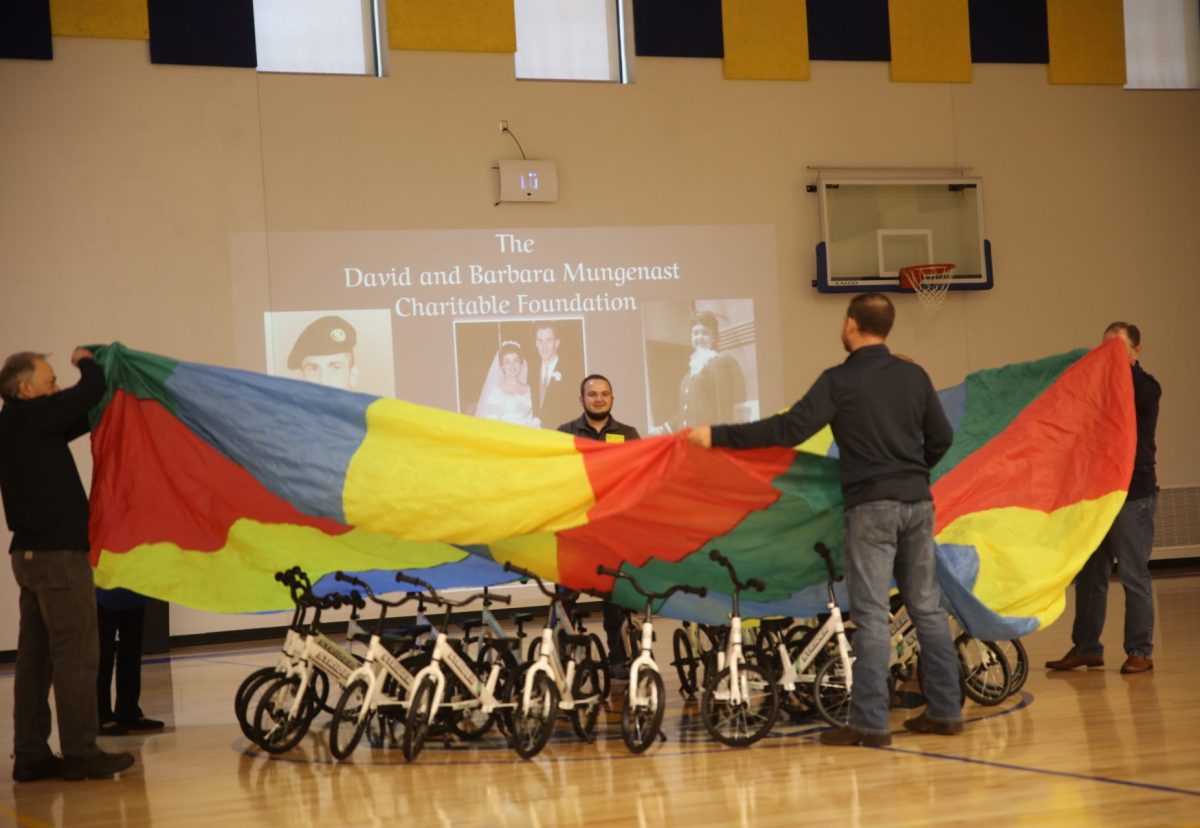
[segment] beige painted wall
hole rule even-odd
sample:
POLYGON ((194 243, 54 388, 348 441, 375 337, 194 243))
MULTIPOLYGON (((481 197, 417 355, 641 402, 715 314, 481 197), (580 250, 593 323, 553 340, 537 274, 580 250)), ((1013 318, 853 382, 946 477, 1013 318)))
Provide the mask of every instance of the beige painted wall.
MULTIPOLYGON (((1200 388, 1195 361, 1200 348, 1200 232, 1200 92, 1126 92, 1120 88, 1050 86, 1043 66, 977 66, 968 85, 890 83, 887 64, 816 62, 806 83, 725 81, 717 60, 639 59, 634 85, 515 82, 510 56, 392 52, 388 79, 261 75, 245 70, 150 65, 146 43, 55 38, 53 62, 0 61, 0 351, 51 349, 61 376, 73 376, 66 359, 74 343, 120 340, 140 349, 216 364, 235 363, 230 233, 308 230, 764 223, 776 226, 786 399, 763 402, 781 405, 802 393, 820 370, 842 358, 837 332, 846 297, 818 295, 811 287, 818 230, 816 199, 804 191, 810 165, 964 165, 985 178, 987 234, 993 242, 997 285, 991 292, 952 295, 940 316, 927 320, 903 297, 893 346, 925 364, 939 387, 959 383, 965 372, 1093 344, 1108 321, 1128 318, 1144 327, 1144 364, 1165 386, 1159 434, 1159 474, 1162 485, 1200 485, 1200 388), (554 205, 495 205, 494 161, 516 156, 516 146, 496 128, 506 118, 531 157, 553 158, 559 165, 560 201, 554 205)), ((15 647, 15 589, 0 577, 0 650, 15 647)), ((172 633, 196 633, 230 623, 176 608, 172 633)))

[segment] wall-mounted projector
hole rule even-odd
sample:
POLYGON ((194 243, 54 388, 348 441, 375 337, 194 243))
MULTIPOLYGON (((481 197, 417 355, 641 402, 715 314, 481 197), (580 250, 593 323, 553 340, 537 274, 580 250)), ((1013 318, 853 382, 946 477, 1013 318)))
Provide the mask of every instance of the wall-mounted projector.
POLYGON ((503 160, 498 162, 500 182, 499 202, 553 202, 557 200, 558 183, 556 162, 541 160, 503 160))

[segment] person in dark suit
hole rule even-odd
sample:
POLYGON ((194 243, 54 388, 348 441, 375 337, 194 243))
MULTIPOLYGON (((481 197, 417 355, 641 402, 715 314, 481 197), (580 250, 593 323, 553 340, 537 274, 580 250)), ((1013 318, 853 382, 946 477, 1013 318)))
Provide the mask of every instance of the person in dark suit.
POLYGON ((578 401, 574 391, 579 371, 574 361, 559 356, 560 338, 558 327, 553 321, 535 323, 535 342, 540 358, 536 376, 530 376, 534 417, 540 420, 544 428, 553 428, 555 424, 569 419, 576 413, 578 401))

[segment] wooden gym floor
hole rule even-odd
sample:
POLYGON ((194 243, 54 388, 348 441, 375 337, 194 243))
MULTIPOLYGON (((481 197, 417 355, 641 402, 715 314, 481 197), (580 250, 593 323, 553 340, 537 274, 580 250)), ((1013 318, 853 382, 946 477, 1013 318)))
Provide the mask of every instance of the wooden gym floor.
MULTIPOLYGON (((956 737, 908 734, 901 723, 915 711, 892 711, 893 746, 881 749, 825 747, 816 742, 822 723, 782 724, 757 746, 736 751, 711 742, 698 720, 696 703, 683 704, 674 675, 666 674, 671 701, 664 723, 669 739, 637 757, 626 753, 614 715, 602 715, 596 744, 581 744, 563 723, 548 748, 532 762, 522 762, 493 734, 474 747, 431 742, 415 764, 407 764, 398 750, 374 750, 363 744, 345 764, 331 761, 321 715, 299 748, 281 757, 269 757, 243 739, 232 714, 232 698, 239 681, 254 668, 274 662, 275 647, 262 645, 179 650, 144 664, 142 705, 148 715, 168 721, 165 733, 102 739, 107 749, 133 751, 138 761, 132 770, 111 781, 4 783, 0 796, 0 824, 74 826, 362 825, 449 826, 789 826, 806 823, 842 826, 1200 825, 1200 576, 1156 578, 1155 673, 1131 676, 1120 675, 1123 595, 1117 582, 1110 591, 1106 670, 1048 674, 1040 665, 1068 650, 1072 605, 1055 625, 1026 639, 1032 670, 1023 692, 995 709, 966 705, 966 732, 956 737)), ((11 747, 12 666, 0 671, 0 742, 11 747)), ((659 642, 669 642, 670 622, 662 622, 659 642)), ((665 645, 658 654, 662 665, 670 661, 665 645)))

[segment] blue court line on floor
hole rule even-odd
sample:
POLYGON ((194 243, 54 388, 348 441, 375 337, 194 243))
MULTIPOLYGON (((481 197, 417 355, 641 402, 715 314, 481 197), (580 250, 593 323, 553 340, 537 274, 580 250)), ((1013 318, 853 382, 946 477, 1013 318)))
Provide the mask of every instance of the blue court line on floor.
POLYGON ((1170 786, 1073 772, 1031 767, 968 757, 905 748, 883 747, 875 749, 896 753, 940 759, 1016 771, 1088 781, 1200 797, 1200 790, 1195 790, 1170 786))

